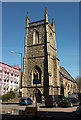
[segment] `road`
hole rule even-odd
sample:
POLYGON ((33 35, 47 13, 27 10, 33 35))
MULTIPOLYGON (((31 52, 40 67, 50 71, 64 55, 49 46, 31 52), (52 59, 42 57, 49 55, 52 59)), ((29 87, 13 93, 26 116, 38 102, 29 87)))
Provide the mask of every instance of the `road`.
MULTIPOLYGON (((40 109, 38 105, 38 111, 54 111, 67 112, 72 112, 76 110, 77 106, 76 107, 72 107, 71 109, 71 107, 67 108, 63 108, 59 107, 55 108, 57 107, 49 108, 41 107, 40 109)), ((26 106, 26 105, 21 106, 18 104, 2 104, 2 111, 5 112, 11 110, 25 110, 26 106)), ((35 106, 35 104, 33 105, 28 105, 27 107, 35 106)))
MULTIPOLYGON (((53 118, 58 120, 58 119, 62 120, 61 119, 63 120, 64 119, 68 120, 66 119, 70 119, 73 120, 71 119, 75 120, 75 115, 74 110, 75 112, 77 107, 74 107, 70 108, 72 107, 66 108, 61 108, 59 107, 55 108, 57 107, 50 108, 40 107, 42 108, 38 107, 37 111, 39 111, 37 113, 39 118, 38 119, 40 120, 41 117, 42 119, 47 117, 48 118, 53 118)), ((15 117, 18 118, 18 120, 20 120, 20 118, 24 117, 25 116, 19 116, 18 114, 20 109, 21 110, 25 110, 26 106, 21 106, 18 104, 2 104, 2 111, 1 112, 5 114, 6 113, 13 111, 16 111, 12 114, 18 115, 15 117)), ((35 106, 35 104, 33 105, 29 105, 29 108, 31 106, 35 106)), ((8 119, 8 115, 9 114, 5 115, 8 119)), ((4 120, 6 119, 4 116, 4 114, 3 116, 4 120)), ((10 115, 9 117, 11 117, 10 115)), ((26 118, 22 118, 24 119, 26 118)))
MULTIPOLYGON (((57 107, 49 108, 41 107, 41 109, 38 105, 38 111, 46 111, 51 112, 49 111, 53 112, 57 112, 55 111, 60 112, 71 112, 76 111, 77 106, 75 107, 63 108, 59 107, 55 108, 57 107)), ((14 110, 25 110, 26 106, 21 106, 18 104, 2 104, 2 112, 4 112, 14 110)), ((35 104, 33 105, 28 105, 27 107, 35 106, 35 104)))

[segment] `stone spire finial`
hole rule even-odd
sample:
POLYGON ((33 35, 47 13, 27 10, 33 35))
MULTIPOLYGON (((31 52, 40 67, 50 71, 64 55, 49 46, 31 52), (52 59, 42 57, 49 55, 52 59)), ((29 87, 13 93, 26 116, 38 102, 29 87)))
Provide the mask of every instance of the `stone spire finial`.
POLYGON ((55 29, 54 18, 52 18, 52 23, 53 31, 55 29))
POLYGON ((45 9, 45 21, 48 22, 48 17, 47 6, 45 9))
POLYGON ((28 13, 27 11, 26 23, 26 27, 28 27, 29 23, 29 18, 28 13))
POLYGON ((27 13, 27 18, 29 21, 28 11, 27 13))
POLYGON ((47 14, 48 16, 47 7, 45 7, 45 8, 45 16, 47 14))

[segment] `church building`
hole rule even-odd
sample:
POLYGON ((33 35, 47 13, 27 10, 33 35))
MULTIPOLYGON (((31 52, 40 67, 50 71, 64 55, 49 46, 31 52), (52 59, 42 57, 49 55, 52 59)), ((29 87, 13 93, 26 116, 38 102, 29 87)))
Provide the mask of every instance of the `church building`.
POLYGON ((55 29, 54 18, 52 18, 52 24, 49 23, 48 19, 48 15, 47 8, 45 8, 45 19, 33 22, 30 23, 29 20, 28 12, 27 11, 26 24, 26 28, 25 45, 25 52, 23 60, 23 70, 22 87, 22 97, 30 97, 34 98, 35 94, 36 91, 37 93, 37 95, 39 102, 42 96, 51 95, 58 95, 62 94, 66 96, 68 96, 69 93, 76 93, 77 91, 77 85, 75 81, 72 77, 65 69, 65 68, 60 66, 60 61, 57 57, 57 52, 55 34, 55 29))

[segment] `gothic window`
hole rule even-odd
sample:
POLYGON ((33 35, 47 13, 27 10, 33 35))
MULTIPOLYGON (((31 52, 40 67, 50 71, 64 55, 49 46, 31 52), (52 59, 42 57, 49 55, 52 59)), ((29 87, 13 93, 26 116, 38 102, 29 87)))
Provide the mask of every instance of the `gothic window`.
POLYGON ((65 83, 66 85, 67 87, 67 82, 65 83))
POLYGON ((32 76, 33 84, 37 84, 35 83, 40 84, 41 84, 41 71, 39 67, 38 66, 34 66, 36 67, 32 70, 32 76))
POLYGON ((52 33, 50 33, 50 36, 52 36, 52 33))
POLYGON ((39 42, 39 33, 36 31, 34 31, 33 36, 33 44, 38 44, 39 42))
POLYGON ((68 83, 68 90, 70 90, 70 85, 68 83))

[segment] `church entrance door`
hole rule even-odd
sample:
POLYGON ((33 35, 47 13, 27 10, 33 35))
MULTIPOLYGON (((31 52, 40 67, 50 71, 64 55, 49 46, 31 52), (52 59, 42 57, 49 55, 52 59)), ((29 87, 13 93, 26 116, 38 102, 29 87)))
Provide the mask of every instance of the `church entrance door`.
POLYGON ((34 96, 38 97, 37 98, 37 102, 40 103, 41 101, 41 97, 42 97, 41 93, 39 89, 35 89, 34 92, 34 96))

